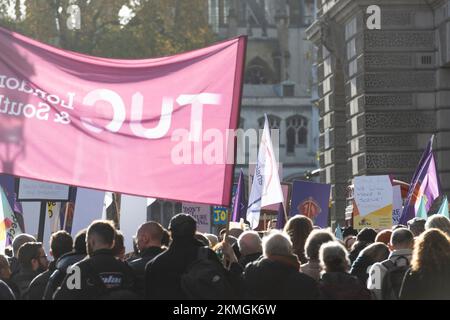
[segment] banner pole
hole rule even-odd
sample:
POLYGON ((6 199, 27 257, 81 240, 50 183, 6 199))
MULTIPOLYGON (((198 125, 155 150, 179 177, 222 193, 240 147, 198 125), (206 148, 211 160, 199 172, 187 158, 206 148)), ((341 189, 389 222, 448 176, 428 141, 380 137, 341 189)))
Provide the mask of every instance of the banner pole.
POLYGON ((47 202, 45 201, 41 201, 40 214, 39 222, 38 233, 37 241, 39 242, 43 242, 44 233, 45 223, 47 202))

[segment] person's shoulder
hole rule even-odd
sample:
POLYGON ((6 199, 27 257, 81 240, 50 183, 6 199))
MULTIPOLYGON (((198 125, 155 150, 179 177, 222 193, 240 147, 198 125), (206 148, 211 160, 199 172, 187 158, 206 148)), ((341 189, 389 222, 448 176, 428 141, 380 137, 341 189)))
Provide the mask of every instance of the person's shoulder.
POLYGON ((47 282, 50 275, 50 270, 47 270, 39 274, 35 277, 33 279, 30 283, 30 287, 36 285, 42 284, 44 281, 45 283, 47 282))

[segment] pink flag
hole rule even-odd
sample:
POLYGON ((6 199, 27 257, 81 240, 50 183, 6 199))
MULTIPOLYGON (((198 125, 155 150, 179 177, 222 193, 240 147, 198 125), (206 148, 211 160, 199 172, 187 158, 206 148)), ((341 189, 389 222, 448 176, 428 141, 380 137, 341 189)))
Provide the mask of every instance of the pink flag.
POLYGON ((227 139, 228 129, 236 129, 238 123, 246 38, 240 37, 205 48, 174 56, 144 60, 115 60, 88 56, 55 48, 0 28, 0 172, 34 179, 149 197, 222 205, 230 205, 233 164, 226 157, 234 154, 234 149, 227 139))

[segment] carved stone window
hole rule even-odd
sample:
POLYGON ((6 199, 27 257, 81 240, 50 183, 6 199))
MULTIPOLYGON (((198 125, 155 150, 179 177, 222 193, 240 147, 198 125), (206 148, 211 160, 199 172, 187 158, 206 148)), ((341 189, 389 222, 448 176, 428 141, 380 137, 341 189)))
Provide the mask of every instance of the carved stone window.
POLYGON ((308 138, 308 121, 306 117, 300 116, 292 116, 286 120, 286 148, 287 154, 291 155, 295 153, 295 146, 306 146, 308 138))

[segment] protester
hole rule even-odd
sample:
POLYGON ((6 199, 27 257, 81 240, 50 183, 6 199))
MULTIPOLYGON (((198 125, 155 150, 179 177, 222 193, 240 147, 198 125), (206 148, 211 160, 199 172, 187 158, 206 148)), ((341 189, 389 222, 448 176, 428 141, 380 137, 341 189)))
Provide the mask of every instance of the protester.
POLYGON ((426 219, 415 217, 407 222, 408 226, 408 228, 414 235, 414 237, 417 237, 422 234, 425 230, 425 225, 426 219))
MULTIPOLYGON (((196 231, 196 222, 192 216, 182 213, 174 216, 170 221, 169 230, 173 239, 168 249, 149 262, 146 267, 146 274, 145 287, 146 297, 152 299, 173 299, 182 300, 190 298, 202 299, 196 294, 204 294, 206 298, 212 299, 222 297, 233 296, 234 292, 220 292, 215 284, 223 284, 226 279, 227 272, 213 251, 194 238, 196 231), (202 261, 208 266, 212 268, 219 273, 215 279, 217 283, 213 283, 213 279, 205 278, 197 279, 195 274, 191 274, 192 267, 198 265, 196 261, 202 261), (197 284, 199 287, 192 287, 197 284)), ((238 265, 235 256, 233 265, 238 265)), ((238 269, 240 274, 241 268, 238 269)))
POLYGON ((47 270, 36 277, 33 280, 30 284, 28 291, 28 300, 42 300, 44 296, 45 290, 48 283, 51 275, 56 269, 56 263, 59 258, 66 253, 71 252, 73 244, 73 240, 71 236, 68 232, 64 231, 59 231, 51 235, 50 242, 50 254, 54 260, 49 263, 47 270))
POLYGON ((442 215, 438 214, 436 214, 428 218, 425 224, 425 229, 427 230, 433 228, 439 229, 440 230, 444 232, 448 236, 450 236, 450 220, 446 217, 442 215))
POLYGON ((122 261, 126 260, 125 259, 125 252, 124 237, 122 232, 118 230, 116 230, 114 242, 114 246, 112 250, 114 256, 118 259, 122 261))
POLYGON ((285 225, 284 230, 289 236, 293 244, 293 248, 294 252, 298 257, 302 264, 307 263, 308 261, 305 255, 305 251, 304 247, 307 238, 313 229, 313 224, 311 219, 305 216, 301 215, 296 215, 290 218, 285 225))
POLYGON ((20 292, 20 299, 24 300, 28 299, 28 292, 29 286, 32 280, 38 275, 43 272, 47 270, 48 266, 48 262, 47 257, 41 243, 37 242, 27 242, 20 247, 18 251, 18 261, 20 265, 18 273, 13 275, 11 279, 18 287, 20 292))
POLYGON ((11 276, 12 274, 8 260, 4 255, 0 255, 0 280, 4 282, 12 291, 16 299, 20 299, 20 293, 19 289, 15 283, 11 281, 11 276))
POLYGON ((336 300, 370 300, 370 292, 361 283, 358 278, 348 274, 348 271, 350 264, 348 253, 343 245, 336 241, 323 244, 320 249, 319 255, 323 271, 319 285, 320 290, 323 299, 336 300))
POLYGON ((366 286, 369 275, 370 268, 374 263, 379 262, 386 260, 389 256, 389 247, 383 243, 379 242, 371 244, 362 250, 351 267, 350 274, 356 276, 360 280, 362 285, 366 286))
POLYGON ((405 273, 409 267, 412 256, 412 250, 414 246, 414 236, 412 232, 404 227, 393 231, 389 244, 391 251, 388 259, 374 264, 369 271, 369 278, 367 282, 368 289, 370 289, 376 299, 381 300, 394 300, 398 299, 401 286, 405 273))
POLYGON ((413 252, 411 267, 406 273, 400 292, 400 299, 408 300, 441 299, 450 300, 450 239, 442 230, 432 228, 424 232, 416 239, 413 252))
POLYGON ((260 258, 262 254, 262 241, 259 235, 256 231, 246 231, 240 235, 238 239, 238 245, 240 253, 240 257, 238 260, 239 263, 244 269, 247 264, 252 262, 260 258))
POLYGON ((320 279, 320 274, 322 269, 320 264, 319 253, 320 248, 322 244, 335 240, 335 237, 329 231, 323 230, 313 230, 308 237, 306 241, 305 248, 306 256, 308 259, 308 263, 301 265, 301 272, 309 276, 317 281, 321 280, 320 279))
POLYGON ((18 253, 19 249, 24 243, 31 242, 36 242, 36 238, 31 235, 25 233, 21 233, 23 234, 16 235, 13 240, 12 244, 13 252, 13 257, 9 259, 10 268, 11 268, 12 276, 16 274, 20 271, 20 264, 18 261, 18 253))
POLYGON ((246 299, 255 299, 274 300, 278 299, 291 300, 299 299, 303 300, 310 299, 319 299, 319 293, 316 281, 300 272, 300 263, 297 256, 293 251, 293 246, 290 237, 280 232, 274 232, 263 239, 263 256, 262 258, 247 265, 244 272, 244 282, 246 299))
POLYGON ((136 236, 136 242, 139 253, 139 258, 130 262, 130 266, 133 270, 136 276, 137 285, 136 286, 138 293, 142 296, 144 296, 145 286, 145 270, 147 263, 164 251, 162 247, 162 240, 164 233, 164 228, 159 223, 152 221, 143 224, 139 227, 136 236))
POLYGON ((111 221, 103 220, 96 220, 88 227, 87 234, 87 249, 89 257, 81 261, 74 265, 79 270, 80 282, 80 289, 72 290, 70 278, 72 274, 68 274, 63 281, 60 288, 56 291, 54 299, 72 300, 109 299, 136 299, 135 288, 135 277, 132 270, 127 263, 115 258, 113 251, 116 231, 111 221))
POLYGON ((387 245, 389 245, 392 233, 392 230, 388 229, 384 229, 384 230, 379 231, 375 239, 375 242, 379 242, 383 243, 387 245))
POLYGON ((364 228, 357 234, 357 239, 353 246, 349 256, 351 263, 352 265, 356 259, 361 251, 366 247, 374 242, 377 235, 377 232, 372 228, 364 228))
POLYGON ((67 273, 67 269, 71 266, 82 260, 86 257, 87 253, 86 237, 87 229, 83 229, 77 233, 74 239, 73 243, 73 247, 72 251, 62 255, 56 262, 56 270, 52 273, 50 277, 44 293, 44 300, 52 300, 55 292, 57 288, 61 286, 61 284, 65 277, 67 273))

